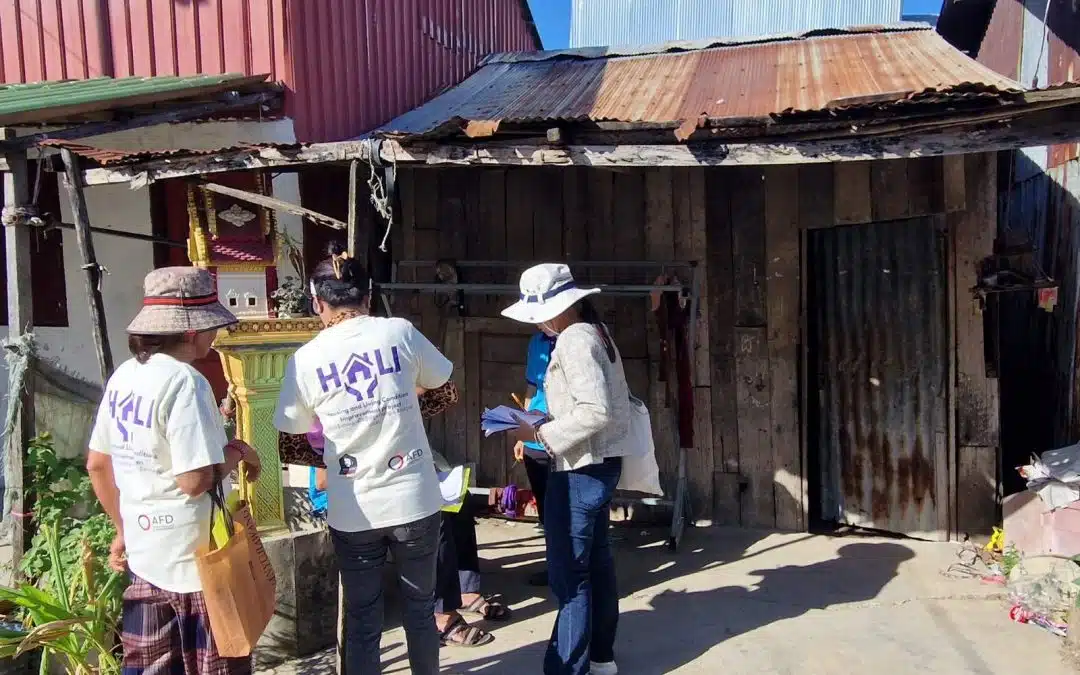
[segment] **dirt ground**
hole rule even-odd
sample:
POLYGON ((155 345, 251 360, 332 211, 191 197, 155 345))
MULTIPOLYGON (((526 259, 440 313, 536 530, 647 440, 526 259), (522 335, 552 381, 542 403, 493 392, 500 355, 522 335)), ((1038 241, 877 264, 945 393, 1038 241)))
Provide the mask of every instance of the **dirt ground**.
MULTIPOLYGON (((690 530, 678 554, 665 550, 663 530, 615 529, 622 604, 617 656, 623 675, 774 673, 778 674, 841 675, 869 672, 903 673, 1064 675, 1076 672, 1062 662, 1061 640, 1035 627, 1010 622, 1003 589, 976 581, 948 579, 940 573, 956 560, 956 545, 860 537, 828 537, 721 528, 690 530)), ((478 527, 487 592, 499 594, 515 611, 510 623, 487 626, 497 635, 494 644, 478 649, 443 648, 443 673, 540 673, 543 652, 555 612, 545 590, 527 586, 524 578, 543 567, 543 536, 531 525, 486 520, 478 527)), ((384 639, 384 673, 409 673, 403 635, 391 611, 384 639)), ((275 675, 335 673, 332 652, 266 671, 275 675)))

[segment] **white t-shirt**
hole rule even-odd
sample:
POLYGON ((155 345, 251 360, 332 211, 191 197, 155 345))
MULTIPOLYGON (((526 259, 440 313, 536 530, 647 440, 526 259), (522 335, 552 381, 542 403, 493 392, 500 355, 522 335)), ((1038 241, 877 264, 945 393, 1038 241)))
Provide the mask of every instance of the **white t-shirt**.
POLYGON ((202 589, 193 556, 198 545, 209 543, 211 502, 207 494, 192 499, 179 489, 175 476, 224 461, 225 431, 209 382, 191 366, 164 354, 155 354, 143 365, 132 359, 122 364, 108 381, 89 444, 91 450, 111 456, 120 504, 129 569, 136 575, 164 590, 180 593, 198 592, 202 589))
POLYGON ((415 388, 434 389, 448 382, 454 366, 412 324, 401 318, 364 317, 347 320, 322 332, 294 354, 287 364, 275 418, 277 429, 297 435, 311 430, 317 416, 323 428, 327 470, 328 526, 340 531, 356 532, 407 524, 438 512, 443 502, 415 388))

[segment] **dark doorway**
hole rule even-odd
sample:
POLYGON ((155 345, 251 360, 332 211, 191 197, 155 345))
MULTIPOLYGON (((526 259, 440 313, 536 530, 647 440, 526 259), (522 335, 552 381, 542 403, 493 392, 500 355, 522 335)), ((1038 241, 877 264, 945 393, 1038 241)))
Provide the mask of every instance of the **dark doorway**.
POLYGON ((943 219, 922 218, 809 231, 807 238, 808 306, 808 431, 811 499, 821 522, 887 531, 927 539, 947 538, 949 352, 947 239, 943 219))

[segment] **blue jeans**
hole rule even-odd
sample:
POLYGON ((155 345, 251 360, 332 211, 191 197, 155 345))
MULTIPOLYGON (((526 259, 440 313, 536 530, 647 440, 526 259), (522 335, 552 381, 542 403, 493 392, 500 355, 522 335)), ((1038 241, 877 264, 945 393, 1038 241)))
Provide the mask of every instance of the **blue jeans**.
POLYGON ((438 675, 440 640, 434 617, 434 594, 436 574, 436 558, 441 515, 437 513, 427 518, 401 526, 362 532, 343 532, 330 528, 331 536, 340 567, 346 607, 345 670, 351 675, 374 675, 381 672, 381 641, 383 625, 383 608, 382 569, 386 562, 387 552, 392 550, 403 600, 403 618, 411 670, 416 675, 438 675))
POLYGON ((602 663, 614 661, 614 647, 619 611, 615 567, 609 541, 609 507, 622 471, 622 458, 609 458, 603 463, 568 472, 552 471, 546 487, 545 522, 549 583, 560 607, 544 662, 544 675, 586 675, 591 661, 602 663))

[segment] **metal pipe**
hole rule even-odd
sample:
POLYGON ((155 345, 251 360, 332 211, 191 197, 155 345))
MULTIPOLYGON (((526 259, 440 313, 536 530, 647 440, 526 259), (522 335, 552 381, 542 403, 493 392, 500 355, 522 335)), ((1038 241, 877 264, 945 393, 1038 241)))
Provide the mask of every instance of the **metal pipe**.
MULTIPOLYGON (((696 265, 696 261, 672 261, 668 262, 648 261, 559 261, 569 266, 603 268, 619 268, 652 267, 666 268, 673 267, 689 268, 696 265)), ((483 267, 526 268, 538 264, 536 261, 511 261, 453 260, 454 265, 462 268, 483 267)), ((409 267, 435 267, 438 261, 415 260, 397 261, 396 266, 409 267)))
MULTIPOLYGON (((390 282, 376 284, 376 288, 382 291, 448 292, 459 291, 469 294, 511 295, 516 296, 520 295, 519 286, 510 284, 448 283, 420 283, 390 282)), ((599 288, 602 292, 612 294, 637 295, 647 295, 653 292, 683 292, 687 287, 681 284, 671 285, 608 285, 600 284, 591 287, 599 288)))

